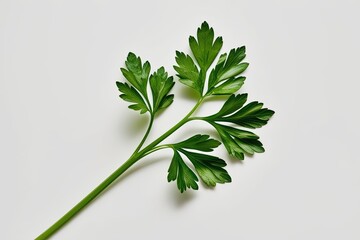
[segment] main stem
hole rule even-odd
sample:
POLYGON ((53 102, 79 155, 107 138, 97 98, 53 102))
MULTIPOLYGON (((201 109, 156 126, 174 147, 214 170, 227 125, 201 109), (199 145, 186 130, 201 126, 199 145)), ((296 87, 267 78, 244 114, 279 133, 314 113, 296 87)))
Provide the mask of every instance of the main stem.
POLYGON ((44 232, 34 240, 43 240, 47 239, 51 236, 70 220, 100 194, 130 167, 144 156, 161 142, 178 129, 187 122, 188 122, 190 117, 200 105, 204 98, 202 97, 188 114, 181 120, 175 125, 162 135, 147 146, 143 150, 139 151, 142 145, 146 139, 149 133, 153 121, 153 117, 151 117, 149 127, 143 139, 137 148, 132 156, 122 165, 101 183, 84 198, 56 222, 44 232))
POLYGON ((34 240, 43 240, 47 239, 63 226, 65 224, 94 199, 105 189, 119 177, 123 173, 139 159, 139 155, 135 155, 130 158, 107 178, 93 190, 83 199, 77 204, 69 211, 50 227, 44 232, 34 240))

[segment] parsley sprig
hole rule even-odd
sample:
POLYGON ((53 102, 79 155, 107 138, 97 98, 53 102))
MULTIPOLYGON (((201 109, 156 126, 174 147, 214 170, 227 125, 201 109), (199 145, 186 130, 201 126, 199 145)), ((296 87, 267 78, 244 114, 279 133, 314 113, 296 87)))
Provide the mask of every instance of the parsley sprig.
POLYGON ((126 81, 116 83, 122 99, 130 103, 129 108, 143 114, 148 113, 150 117, 149 124, 144 136, 128 160, 68 212, 36 239, 40 240, 49 238, 53 234, 102 192, 131 166, 144 157, 156 151, 168 148, 172 150, 173 154, 168 171, 167 181, 176 181, 178 189, 181 193, 189 189, 197 190, 199 179, 207 186, 214 187, 218 184, 231 183, 231 177, 225 169, 226 163, 223 159, 209 154, 222 143, 230 155, 238 159, 243 160, 245 156, 265 152, 258 135, 248 130, 263 127, 275 112, 262 106, 264 105, 256 101, 247 103, 247 94, 236 94, 244 83, 245 77, 241 75, 247 68, 249 64, 243 61, 246 56, 246 50, 244 46, 230 50, 230 52, 221 54, 213 68, 209 71, 215 60, 219 54, 223 44, 222 37, 215 37, 213 28, 209 27, 208 23, 204 22, 197 30, 197 37, 189 36, 189 43, 192 56, 176 50, 176 63, 174 67, 180 82, 197 93, 197 102, 190 112, 171 128, 145 147, 143 146, 152 128, 155 119, 160 110, 164 110, 170 106, 174 99, 174 95, 170 93, 175 83, 173 78, 161 67, 152 73, 149 61, 142 62, 141 58, 130 52, 125 63, 125 67, 120 69, 126 81), (203 121, 211 125, 216 131, 218 135, 218 140, 212 138, 208 135, 199 133, 180 142, 174 143, 162 143, 169 136, 190 121, 203 121), (194 114, 203 102, 216 95, 229 96, 218 112, 208 116, 195 116, 194 114))

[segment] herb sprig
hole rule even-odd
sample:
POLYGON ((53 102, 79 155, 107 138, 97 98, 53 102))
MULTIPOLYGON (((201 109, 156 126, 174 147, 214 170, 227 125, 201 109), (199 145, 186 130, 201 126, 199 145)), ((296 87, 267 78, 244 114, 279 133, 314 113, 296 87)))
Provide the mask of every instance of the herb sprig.
POLYGON ((245 77, 241 75, 247 68, 249 64, 243 61, 246 56, 246 50, 244 46, 230 50, 229 54, 225 53, 220 55, 214 67, 209 71, 220 51, 223 44, 222 37, 215 37, 213 28, 209 27, 206 21, 197 30, 197 37, 189 36, 189 43, 192 56, 176 50, 176 63, 174 67, 180 82, 193 90, 197 95, 197 102, 190 112, 171 128, 145 147, 143 146, 150 132, 158 112, 167 108, 171 105, 174 99, 174 95, 170 93, 175 83, 173 78, 161 67, 152 73, 149 61, 142 62, 141 58, 130 52, 124 66, 121 71, 127 81, 116 83, 122 99, 130 103, 129 108, 143 114, 148 113, 150 117, 149 125, 142 139, 128 160, 68 212, 49 228, 35 239, 39 240, 47 239, 59 229, 102 192, 131 166, 144 157, 158 150, 169 148, 173 150, 173 154, 168 171, 167 181, 176 181, 178 189, 181 193, 189 189, 197 190, 199 178, 206 186, 213 187, 217 184, 230 183, 232 179, 225 169, 226 163, 222 158, 207 154, 223 143, 228 153, 239 160, 243 160, 245 156, 265 152, 263 146, 256 134, 246 129, 252 129, 259 128, 265 125, 275 112, 262 106, 264 105, 256 101, 247 103, 247 94, 235 94, 244 83, 245 77), (187 123, 196 120, 204 121, 212 126, 218 134, 218 140, 212 138, 208 135, 200 133, 180 142, 161 144, 165 139, 187 123), (208 116, 194 116, 195 112, 203 102, 215 95, 229 96, 218 112, 208 116), (184 158, 188 159, 192 166, 185 162, 184 158))

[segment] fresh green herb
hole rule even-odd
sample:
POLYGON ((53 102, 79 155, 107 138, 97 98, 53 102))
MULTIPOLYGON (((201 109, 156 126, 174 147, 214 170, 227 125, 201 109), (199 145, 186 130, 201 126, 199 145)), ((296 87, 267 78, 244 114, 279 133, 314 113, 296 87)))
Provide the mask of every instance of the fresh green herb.
POLYGON ((209 152, 221 144, 219 141, 210 138, 209 135, 196 135, 186 140, 175 144, 169 145, 175 152, 168 171, 168 182, 177 180, 177 186, 182 193, 187 188, 198 189, 197 183, 198 179, 196 175, 186 164, 181 157, 180 153, 186 156, 194 166, 197 173, 201 179, 206 185, 214 187, 218 183, 222 183, 231 182, 231 178, 223 167, 227 166, 226 165, 225 161, 219 158, 209 155, 188 151, 190 149, 196 150, 204 152, 209 152))
POLYGON ((124 66, 121 71, 128 82, 116 82, 122 99, 130 103, 129 108, 138 111, 142 114, 149 113, 150 117, 148 128, 143 138, 129 159, 82 200, 41 235, 35 238, 39 240, 47 239, 59 229, 104 190, 130 167, 145 156, 162 149, 169 148, 173 150, 173 156, 168 170, 167 181, 176 181, 177 186, 181 193, 190 188, 197 191, 199 178, 206 186, 213 187, 218 183, 226 183, 231 182, 231 177, 225 169, 226 164, 224 160, 206 153, 211 151, 223 143, 229 154, 241 160, 247 155, 264 152, 264 148, 257 135, 243 128, 252 129, 259 128, 265 125, 275 112, 263 107, 263 103, 255 102, 246 103, 248 94, 235 94, 244 83, 245 79, 241 74, 246 70, 249 64, 243 61, 246 56, 244 47, 233 49, 227 54, 221 54, 214 68, 208 71, 219 54, 223 44, 222 37, 214 38, 214 31, 205 21, 197 31, 197 37, 190 36, 189 43, 193 57, 182 52, 176 51, 176 60, 177 66, 174 67, 180 82, 189 87, 197 93, 197 102, 190 112, 175 125, 144 148, 143 146, 150 132, 157 114, 161 109, 165 109, 172 104, 174 97, 170 92, 174 85, 173 77, 169 76, 163 66, 150 75, 151 67, 149 62, 142 63, 141 58, 130 52, 124 66), (198 134, 178 143, 167 143, 161 144, 165 139, 188 122, 197 120, 204 121, 214 127, 218 134, 220 141, 213 139, 208 135, 198 134), (203 102, 216 95, 225 95, 229 96, 219 111, 213 115, 205 116, 194 116, 195 111, 200 107, 203 102), (193 166, 191 167, 183 160, 185 156, 193 166))

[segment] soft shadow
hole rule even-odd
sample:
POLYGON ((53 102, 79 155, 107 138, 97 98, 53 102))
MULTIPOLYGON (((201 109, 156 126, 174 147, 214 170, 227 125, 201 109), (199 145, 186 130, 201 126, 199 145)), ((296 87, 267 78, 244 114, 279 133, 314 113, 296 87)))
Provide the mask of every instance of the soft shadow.
MULTIPOLYGON (((139 116, 134 114, 127 114, 126 117, 127 118, 126 123, 127 124, 125 128, 122 122, 123 121, 118 121, 122 123, 118 125, 120 130, 119 129, 119 133, 124 133, 127 135, 125 136, 131 137, 135 135, 137 135, 144 132, 146 129, 148 125, 149 121, 149 117, 147 114, 143 114, 139 116)), ((124 117, 124 115, 120 115, 120 118, 124 117)))
POLYGON ((136 163, 132 166, 125 172, 112 183, 107 189, 107 190, 111 190, 114 187, 120 182, 125 180, 128 176, 134 174, 143 168, 144 168, 150 165, 155 164, 162 161, 167 160, 170 158, 166 156, 162 156, 164 157, 160 157, 148 159, 136 163))
MULTIPOLYGON (((87 208, 92 204, 94 203, 96 199, 101 198, 101 196, 107 192, 112 190, 112 188, 116 187, 116 186, 119 182, 124 180, 128 175, 132 174, 145 167, 158 162, 168 159, 168 157, 163 156, 165 157, 160 157, 156 159, 148 159, 148 161, 139 162, 128 170, 114 181, 105 189, 100 193, 92 200, 86 205, 77 213, 75 214, 80 215, 84 212, 84 210, 87 208)), ((69 223, 70 222, 66 222, 63 227, 69 223)), ((55 237, 57 232, 55 233, 54 234, 55 237)))
POLYGON ((182 193, 179 191, 176 185, 176 182, 170 182, 169 190, 169 194, 168 195, 171 199, 170 198, 170 202, 174 203, 174 206, 177 208, 182 208, 196 197, 196 193, 194 190, 190 189, 182 193))
POLYGON ((185 87, 180 88, 180 96, 185 99, 189 99, 194 101, 196 102, 198 100, 199 96, 197 92, 195 90, 191 89, 185 85, 182 85, 185 87))
MULTIPOLYGON (((246 153, 244 154, 244 158, 245 159, 241 160, 229 154, 228 155, 229 162, 231 162, 233 164, 240 164, 242 165, 246 163, 244 161, 248 159, 251 160, 249 159, 254 159, 254 155, 253 155, 246 153)), ((227 154, 227 151, 226 152, 227 154)))
POLYGON ((214 187, 206 185, 203 181, 199 181, 199 185, 202 185, 198 187, 208 191, 214 191, 216 188, 216 186, 221 185, 219 183, 214 186, 214 187))
POLYGON ((160 157, 156 157, 145 159, 144 160, 137 163, 136 163, 120 177, 118 179, 125 178, 129 175, 133 174, 138 171, 144 168, 153 164, 155 164, 162 161, 169 160, 169 156, 164 156, 160 157))
MULTIPOLYGON (((253 159, 255 155, 253 153, 253 155, 245 153, 245 158, 248 158, 253 159)), ((255 154, 256 154, 256 153, 255 152, 255 154)))
MULTIPOLYGON (((185 128, 180 131, 182 131, 180 136, 184 136, 178 141, 182 141, 188 138, 198 134, 204 135, 208 135, 212 138, 216 140, 220 141, 220 138, 215 128, 214 128, 209 124, 204 121, 199 121, 202 125, 200 130, 199 128, 199 130, 191 126, 187 127, 183 127, 185 128)), ((191 125, 191 124, 192 123, 188 124, 191 125)))
MULTIPOLYGON (((170 192, 167 195, 171 198, 170 201, 175 204, 173 205, 177 208, 179 208, 183 207, 191 201, 196 197, 196 193, 193 189, 189 189, 181 194, 176 185, 176 181, 173 181, 169 183, 168 191, 170 192)), ((109 191, 111 191, 111 189, 116 187, 119 183, 123 181, 130 175, 135 174, 140 170, 152 164, 154 164, 158 163, 162 161, 169 160, 169 156, 162 156, 162 157, 147 159, 146 161, 138 162, 112 183, 104 192, 109 191)), ((101 193, 99 196, 103 195, 101 193)), ((202 185, 204 184, 199 183, 202 185)))
POLYGON ((228 153, 226 149, 225 150, 227 154, 227 159, 228 161, 226 162, 233 164, 238 164, 242 165, 244 164, 244 160, 240 160, 237 158, 229 154, 228 153))

